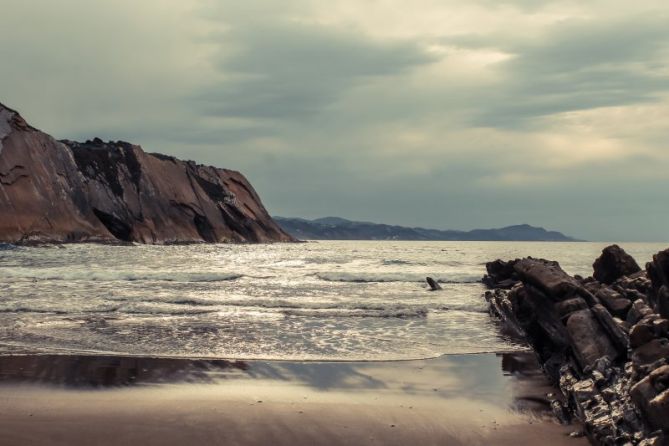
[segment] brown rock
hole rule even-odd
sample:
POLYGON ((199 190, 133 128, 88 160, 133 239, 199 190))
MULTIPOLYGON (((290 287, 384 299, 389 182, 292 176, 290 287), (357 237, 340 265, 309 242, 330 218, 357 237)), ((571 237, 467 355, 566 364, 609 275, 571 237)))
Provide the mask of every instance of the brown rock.
POLYGON ((90 241, 120 241, 150 243, 213 242, 264 242, 293 240, 270 217, 253 188, 239 172, 200 165, 161 155, 146 154, 140 147, 123 142, 105 143, 98 139, 84 143, 60 142, 26 124, 17 113, 0 105, 0 110, 9 129, 2 141, 0 162, 0 241, 13 243, 30 241, 49 242, 90 241))
POLYGON ((606 332, 590 310, 583 310, 574 313, 568 318, 566 326, 576 358, 582 368, 592 367, 599 358, 606 356, 611 360, 615 360, 619 356, 617 351, 606 332))
POLYGON ((643 379, 634 385, 630 391, 630 395, 634 403, 646 416, 648 421, 654 429, 667 429, 669 426, 669 390, 667 390, 669 383, 669 365, 665 365, 653 371, 643 379))
POLYGON ((630 345, 633 349, 641 346, 649 342, 656 337, 651 323, 639 322, 632 327, 629 334, 630 345))
POLYGON ((652 285, 652 289, 649 295, 652 303, 662 317, 669 319, 669 249, 657 253, 653 257, 653 261, 646 264, 647 273, 652 285))
POLYGON ((597 292, 596 296, 605 307, 614 315, 621 318, 626 318, 627 313, 632 305, 631 301, 615 291, 609 288, 602 288, 597 292))
POLYGON ((649 401, 646 410, 649 422, 654 427, 658 429, 669 429, 669 390, 666 390, 649 401))
POLYGON ((655 338, 649 342, 635 349, 634 350, 631 358, 635 365, 639 366, 651 364, 663 358, 669 358, 669 340, 666 338, 655 338))
POLYGON ((645 302, 641 300, 636 300, 632 305, 627 315, 626 319, 631 325, 635 324, 645 317, 654 314, 652 310, 645 302))
POLYGON ((657 312, 664 318, 669 318, 669 286, 663 285, 656 294, 656 304, 657 312))
POLYGON ((575 297, 556 303, 555 308, 560 318, 562 318, 576 311, 582 310, 588 308, 588 306, 584 299, 580 297, 575 297))
POLYGON ((573 278, 563 271, 558 263, 540 259, 527 258, 517 261, 514 265, 514 269, 518 276, 524 283, 528 283, 545 293, 554 300, 562 300, 575 294, 579 294, 578 290, 583 289, 581 285, 573 278))
POLYGON ((655 319, 652 323, 653 330, 656 336, 661 337, 666 337, 669 333, 669 319, 655 319))
POLYGON ((513 266, 516 261, 511 261, 507 262, 499 259, 492 262, 486 263, 486 269, 487 273, 482 282, 490 288, 498 288, 511 289, 517 282, 517 278, 513 266))
POLYGON ((600 256, 593 264, 594 272, 593 277, 602 283, 611 284, 621 277, 639 272, 641 269, 635 260, 621 248, 617 245, 612 245, 605 248, 600 256))
MULTIPOLYGON (((601 304, 596 304, 590 309, 600 323, 613 342, 617 349, 619 354, 622 356, 626 355, 629 344, 630 343, 628 334, 623 329, 620 325, 601 304)), ((614 359, 613 357, 608 359, 614 359)))

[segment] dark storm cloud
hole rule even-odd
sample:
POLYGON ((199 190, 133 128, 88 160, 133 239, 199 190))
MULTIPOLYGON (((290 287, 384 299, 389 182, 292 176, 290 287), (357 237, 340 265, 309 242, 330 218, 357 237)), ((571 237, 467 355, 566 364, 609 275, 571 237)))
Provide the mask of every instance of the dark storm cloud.
POLYGON ((208 114, 249 118, 299 119, 319 112, 337 100, 340 94, 371 77, 392 75, 433 60, 417 44, 402 42, 376 42, 361 34, 296 23, 251 23, 241 27, 235 27, 214 37, 221 45, 233 47, 232 54, 222 52, 213 62, 220 71, 226 74, 227 79, 209 87, 200 97, 208 114))

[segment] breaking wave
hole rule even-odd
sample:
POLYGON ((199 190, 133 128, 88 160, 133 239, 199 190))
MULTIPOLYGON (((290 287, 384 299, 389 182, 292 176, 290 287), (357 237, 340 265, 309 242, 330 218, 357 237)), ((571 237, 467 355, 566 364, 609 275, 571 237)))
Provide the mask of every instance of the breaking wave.
POLYGON ((0 278, 9 279, 30 279, 34 280, 93 281, 101 282, 130 281, 186 282, 190 283, 231 281, 241 278, 243 274, 223 273, 199 273, 177 272, 142 272, 120 271, 75 271, 56 268, 28 269, 7 268, 0 271, 0 278))
MULTIPOLYGON (((362 274, 338 272, 331 272, 327 273, 320 273, 314 274, 317 278, 324 281, 333 282, 366 283, 381 283, 404 282, 412 283, 425 282, 426 276, 415 274, 381 273, 362 274)), ((437 282, 444 284, 456 284, 481 283, 481 275, 473 275, 454 274, 441 277, 438 276, 437 282)))

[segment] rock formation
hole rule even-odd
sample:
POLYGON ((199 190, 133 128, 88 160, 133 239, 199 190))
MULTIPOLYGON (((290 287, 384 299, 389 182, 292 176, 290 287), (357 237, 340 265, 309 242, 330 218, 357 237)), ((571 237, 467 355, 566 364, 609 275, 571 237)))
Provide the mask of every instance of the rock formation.
POLYGON ((141 147, 124 142, 104 142, 98 139, 83 143, 60 141, 28 125, 18 113, 0 104, 0 215, 0 242, 15 243, 47 242, 114 241, 147 243, 248 242, 293 241, 292 237, 285 233, 270 217, 250 183, 239 172, 206 166, 162 155, 145 153, 141 147))
POLYGON ((431 291, 435 291, 442 290, 442 288, 437 281, 430 277, 426 277, 426 281, 429 286, 431 290, 431 291))
POLYGON ((615 245, 606 248, 594 264, 594 278, 570 277, 557 262, 530 258, 507 261, 497 260, 487 264, 488 273, 483 281, 493 290, 485 293, 492 314, 504 322, 513 332, 526 338, 534 349, 545 371, 563 393, 565 403, 558 411, 571 413, 581 420, 592 443, 600 445, 669 445, 669 322, 666 311, 669 306, 669 250, 658 253, 643 271, 623 249, 615 245))

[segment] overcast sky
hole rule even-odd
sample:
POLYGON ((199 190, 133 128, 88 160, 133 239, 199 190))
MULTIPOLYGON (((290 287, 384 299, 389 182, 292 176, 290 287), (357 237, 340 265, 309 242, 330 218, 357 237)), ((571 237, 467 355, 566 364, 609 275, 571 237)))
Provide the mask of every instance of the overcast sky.
POLYGON ((130 140, 153 152, 160 152, 245 172, 273 215, 312 217, 334 215, 354 219, 439 228, 468 229, 531 223, 590 240, 669 240, 669 5, 666 0, 602 1, 391 0, 273 1, 242 0, 0 0, 0 102, 17 109, 34 125, 59 138, 130 140))

